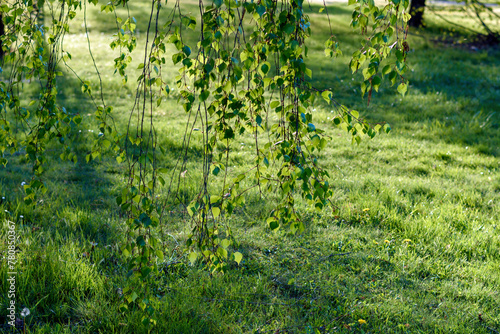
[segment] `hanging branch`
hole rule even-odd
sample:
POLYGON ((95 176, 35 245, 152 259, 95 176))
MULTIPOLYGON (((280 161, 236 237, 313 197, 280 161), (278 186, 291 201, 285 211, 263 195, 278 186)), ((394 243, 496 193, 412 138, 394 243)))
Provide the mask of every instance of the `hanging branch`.
MULTIPOLYGON (((337 113, 332 124, 341 127, 357 142, 391 128, 386 124, 368 124, 359 114, 336 101, 331 90, 316 90, 310 83, 312 72, 308 66, 305 43, 311 34, 310 21, 304 10, 304 0, 242 1, 199 1, 197 14, 185 15, 180 0, 176 0, 165 25, 159 24, 164 4, 159 0, 152 0, 139 75, 135 84, 135 97, 125 129, 118 129, 114 122, 113 109, 104 99, 104 84, 92 51, 87 23, 87 3, 83 2, 84 22, 88 51, 99 82, 99 99, 92 91, 92 83, 83 79, 70 68, 71 55, 63 50, 64 34, 70 30, 69 22, 82 7, 80 0, 57 0, 46 3, 51 25, 42 29, 33 19, 33 1, 9 3, 3 19, 9 23, 2 41, 10 71, 6 90, 0 90, 1 121, 0 136, 2 152, 8 148, 12 153, 25 146, 36 178, 25 188, 27 204, 35 203, 37 193, 46 190, 42 182, 45 145, 56 138, 69 139, 70 127, 83 121, 80 115, 70 115, 57 99, 58 64, 62 61, 81 82, 83 91, 93 103, 101 135, 95 138, 86 162, 101 158, 105 152, 114 152, 117 163, 125 162, 126 177, 116 201, 126 218, 124 240, 120 248, 128 263, 129 286, 123 289, 122 312, 135 305, 144 312, 142 321, 147 327, 155 324, 155 297, 148 285, 165 263, 165 243, 169 236, 169 210, 179 206, 191 229, 186 244, 186 254, 192 264, 200 262, 212 273, 226 271, 230 261, 241 262, 243 255, 235 250, 236 241, 232 235, 230 217, 239 208, 244 207, 247 195, 258 191, 272 206, 266 222, 270 229, 287 228, 294 233, 304 230, 305 226, 296 203, 300 201, 319 211, 330 206, 334 209, 328 171, 320 167, 319 156, 332 139, 315 125, 311 108, 319 96, 336 109, 337 113), (167 148, 161 145, 166 134, 158 133, 155 112, 161 106, 163 97, 175 96, 187 115, 181 149, 171 170, 160 167, 158 148, 165 156, 167 148), (252 167, 240 172, 231 162, 236 152, 234 142, 246 136, 256 144, 252 167), (20 97, 19 88, 24 80, 34 78, 40 83, 40 97, 29 105, 20 97), (186 178, 188 154, 195 144, 201 145, 200 174, 186 178), (29 134, 24 138, 13 131, 9 123, 14 119, 23 121, 29 134), (172 83, 165 78, 163 66, 175 66, 179 72, 172 83), (186 36, 189 29, 199 36, 196 45, 189 45, 186 36), (175 94, 171 94, 169 83, 176 88, 175 94), (201 139, 193 134, 199 130, 201 139)), ((382 7, 360 0, 354 8, 351 25, 365 35, 365 44, 352 55, 350 67, 353 72, 362 71, 364 80, 360 89, 371 98, 373 90, 377 91, 384 77, 398 86, 398 92, 405 94, 408 87, 403 75, 406 71, 408 0, 382 7)), ((120 54, 114 59, 114 68, 124 84, 128 83, 129 68, 137 44, 135 19, 130 14, 127 0, 117 0, 101 6, 101 15, 112 13, 117 29, 110 46, 120 54), (122 19, 117 12, 118 5, 127 13, 122 19)), ((324 2, 331 35, 325 44, 325 55, 333 57, 342 54, 324 2)), ((76 162, 76 156, 67 150, 62 157, 76 162)), ((89 4, 98 5, 98 0, 88 0, 89 4)), ((2 154, 2 163, 8 162, 2 154)))

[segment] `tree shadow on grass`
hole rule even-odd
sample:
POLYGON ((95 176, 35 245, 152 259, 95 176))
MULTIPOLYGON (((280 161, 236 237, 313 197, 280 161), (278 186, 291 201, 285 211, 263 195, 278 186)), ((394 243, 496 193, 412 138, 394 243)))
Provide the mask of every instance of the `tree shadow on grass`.
MULTIPOLYGON (((30 308, 37 304, 34 321, 36 328, 45 328, 47 323, 64 325, 70 323, 71 329, 80 322, 94 322, 102 313, 88 312, 88 305, 80 312, 75 309, 75 303, 84 299, 91 304, 98 302, 104 289, 109 288, 105 280, 97 280, 97 271, 117 279, 125 275, 125 266, 117 248, 124 236, 123 218, 114 200, 121 188, 123 167, 117 166, 112 155, 104 154, 103 161, 85 162, 85 157, 91 150, 92 139, 98 134, 86 113, 96 108, 87 98, 82 98, 79 81, 70 75, 59 82, 59 101, 71 114, 84 113, 84 123, 80 126, 72 125, 70 137, 72 151, 78 156, 78 163, 62 162, 59 157, 63 147, 57 143, 49 144, 46 151, 46 172, 42 177, 49 191, 40 196, 35 207, 26 206, 22 200, 25 195, 22 184, 31 178, 31 169, 23 151, 11 156, 8 166, 0 171, 0 194, 5 197, 0 203, 7 219, 16 222, 26 244, 19 245, 25 267, 22 275, 33 278, 28 285, 18 285, 18 293, 22 298, 22 304, 30 308), (75 280, 74 272, 78 267, 89 275, 75 280), (38 269, 44 269, 42 273, 37 273, 38 269)), ((184 318, 184 322, 177 323, 172 319, 171 327, 166 327, 166 332, 187 332, 190 325, 201 333, 218 332, 210 322, 180 309, 177 320, 184 318)), ((167 143, 171 154, 177 154, 183 150, 175 143, 167 143)), ((187 158, 195 161, 199 152, 195 149, 190 149, 187 158)), ((107 329, 111 324, 104 322, 107 329)), ((129 330, 135 334, 139 331, 129 330)))
MULTIPOLYGON (((451 321, 456 328, 468 329, 477 332, 486 333, 484 324, 472 320, 469 314, 454 305, 462 292, 452 288, 463 283, 427 264, 420 266, 409 263, 404 269, 397 257, 386 258, 369 250, 352 251, 340 254, 334 252, 330 255, 317 249, 322 242, 316 243, 311 240, 312 248, 295 257, 290 257, 290 247, 279 242, 271 253, 257 249, 251 243, 241 242, 239 247, 245 254, 243 264, 230 269, 239 279, 241 285, 253 286, 256 278, 264 282, 266 294, 256 294, 254 312, 264 312, 270 301, 274 301, 274 306, 280 314, 293 314, 292 321, 280 324, 283 330, 287 329, 292 333, 301 332, 300 328, 315 326, 328 330, 345 326, 351 327, 361 319, 368 320, 368 328, 375 331, 380 322, 373 318, 382 317, 386 319, 384 331, 390 329, 396 332, 404 332, 408 327, 397 327, 406 324, 416 331, 428 332, 447 329, 446 322, 451 321), (462 316, 461 320, 448 317, 458 311, 462 316), (260 257, 255 255, 261 251, 260 257)), ((483 306, 491 315, 494 297, 490 296, 483 306)), ((245 298, 244 295, 223 296, 228 299, 245 298)), ((223 292, 223 283, 218 286, 223 292)), ((347 333, 352 329, 345 327, 347 333)))

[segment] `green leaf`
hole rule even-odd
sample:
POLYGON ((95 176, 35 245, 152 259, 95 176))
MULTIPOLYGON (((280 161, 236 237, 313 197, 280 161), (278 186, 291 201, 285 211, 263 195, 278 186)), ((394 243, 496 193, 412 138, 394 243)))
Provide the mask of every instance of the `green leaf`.
POLYGON ((234 138, 234 132, 232 128, 229 128, 224 131, 224 139, 230 139, 234 138))
POLYGON ((199 98, 201 102, 202 100, 202 102, 206 100, 207 100, 207 99, 210 94, 211 93, 207 90, 205 90, 201 92, 199 98))
POLYGON ((196 262, 196 261, 198 257, 198 253, 194 252, 192 252, 190 253, 188 258, 192 265, 193 264, 196 262))
POLYGON ((194 200, 188 205, 187 209, 188 213, 192 218, 197 211, 199 207, 198 203, 194 200))
POLYGON ((141 270, 141 275, 143 279, 147 277, 151 273, 152 269, 150 267, 144 266, 141 270))
POLYGON ((401 83, 398 87, 397 89, 400 94, 404 96, 406 94, 407 90, 407 84, 405 83, 401 83))
POLYGON ((286 34, 290 34, 289 35, 293 33, 295 29, 294 25, 293 25, 289 23, 287 23, 283 29, 283 30, 286 34))
POLYGON ((270 107, 273 109, 274 109, 280 105, 280 102, 278 101, 273 101, 270 103, 270 107))
POLYGON ((377 75, 375 76, 374 76, 371 83, 374 89, 378 92, 380 85, 382 81, 382 79, 377 75))
POLYGON ((217 250, 217 254, 219 254, 223 259, 227 259, 228 255, 228 254, 227 250, 222 247, 218 247, 217 250))
POLYGON ((332 92, 331 92, 327 90, 322 92, 322 96, 327 103, 330 103, 332 99, 332 92))
POLYGON ((325 148, 327 144, 327 140, 324 138, 322 138, 320 142, 320 148, 323 149, 325 148))
POLYGON ((262 122, 262 117, 259 115, 257 115, 256 120, 257 125, 260 126, 261 126, 262 122))
POLYGON ((362 72, 364 77, 364 80, 366 80, 373 76, 376 72, 376 70, 375 68, 370 66, 371 67, 364 68, 362 72))
POLYGON ((318 147, 321 143, 321 139, 318 135, 314 135, 311 139, 313 146, 318 147))
POLYGON ((74 122, 78 125, 82 122, 82 118, 79 114, 77 115, 73 118, 73 122, 74 122))
POLYGON ((177 54, 172 55, 172 60, 174 64, 176 64, 180 62, 184 57, 185 56, 181 53, 177 53, 177 54))
POLYGON ((386 75, 391 72, 392 68, 391 65, 387 65, 383 68, 382 73, 384 75, 386 75))
POLYGON ((236 252, 233 254, 234 258, 234 259, 238 264, 239 265, 243 257, 243 256, 240 252, 236 252))
POLYGON ((272 229, 270 230, 274 230, 278 228, 279 226, 279 224, 275 217, 271 217, 267 219, 267 223, 268 223, 270 228, 272 229))
POLYGON ((128 257, 130 254, 129 249, 128 251, 127 247, 123 247, 121 250, 123 255, 126 257, 128 257))
POLYGON ((146 243, 143 236, 139 236, 136 240, 136 242, 139 246, 143 247, 147 244, 146 243))
POLYGON ((158 167, 157 172, 162 174, 166 174, 170 171, 166 168, 159 168, 158 167))
POLYGON ((228 239, 223 239, 220 244, 221 244, 221 246, 225 249, 226 249, 231 245, 231 241, 228 239))
POLYGON ((305 74, 310 78, 312 78, 312 73, 311 69, 307 68, 305 70, 305 74))
POLYGON ((267 63, 264 63, 261 67, 262 72, 265 74, 267 74, 269 70, 270 66, 269 67, 269 63, 265 62, 267 63))
POLYGON ((257 8, 256 12, 258 13, 259 17, 261 17, 266 13, 266 9, 263 5, 259 5, 257 8))
POLYGON ((217 218, 220 214, 221 211, 219 207, 212 207, 212 213, 214 218, 217 218))
POLYGON ((396 71, 391 71, 389 74, 389 80, 390 80, 392 85, 394 85, 395 84, 397 79, 397 75, 398 75, 396 71))

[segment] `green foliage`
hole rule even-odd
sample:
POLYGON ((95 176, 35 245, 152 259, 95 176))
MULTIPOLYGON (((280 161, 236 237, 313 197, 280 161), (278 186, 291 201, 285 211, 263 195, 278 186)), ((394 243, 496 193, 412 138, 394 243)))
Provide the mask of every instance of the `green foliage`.
MULTIPOLYGON (((164 229, 164 261, 158 260, 159 275, 151 273, 148 283, 150 300, 157 300, 154 333, 180 333, 327 332, 426 332, 489 333, 500 330, 498 311, 499 260, 498 227, 499 215, 498 142, 498 93, 500 56, 497 49, 470 51, 434 45, 417 36, 409 35, 411 65, 416 70, 407 72, 411 84, 404 99, 386 82, 368 105, 360 98, 361 70, 352 79, 348 69, 349 57, 363 39, 349 28, 350 10, 336 5, 327 8, 344 55, 333 60, 324 57, 324 41, 331 37, 326 12, 313 5, 304 9, 311 21, 311 37, 306 41, 312 85, 321 90, 330 89, 337 100, 343 101, 373 123, 387 119, 393 128, 390 136, 378 136, 355 147, 349 145, 351 138, 342 129, 329 126, 337 112, 320 96, 309 109, 315 129, 322 128, 329 142, 316 159, 330 175, 329 183, 339 212, 335 216, 328 207, 320 212, 297 198, 295 204, 306 230, 299 235, 291 235, 290 229, 281 227, 271 232, 265 223, 281 194, 259 193, 258 186, 245 192, 245 205, 235 208, 228 220, 236 243, 229 247, 226 274, 209 276, 201 257, 191 266, 184 244, 191 231, 190 217, 182 205, 170 205, 161 222, 164 229), (237 251, 244 255, 239 265, 232 258, 237 251)), ((33 314, 26 318, 26 333, 144 333, 149 329, 140 322, 144 314, 138 303, 144 293, 140 284, 124 280, 129 269, 120 248, 126 241, 126 217, 115 202, 122 189, 126 163, 116 164, 116 153, 103 151, 101 160, 84 161, 99 133, 91 102, 81 93, 80 84, 66 67, 61 68, 65 75, 59 78, 58 100, 70 113, 79 113, 82 120, 70 133, 71 151, 77 155, 78 162, 60 161, 61 144, 47 143, 44 180, 47 191, 38 195, 35 206, 25 206, 22 182, 29 182, 31 172, 23 151, 5 155, 10 164, 0 170, 0 219, 17 222, 19 239, 20 266, 18 311, 26 306, 33 314), (124 287, 132 287, 139 296, 125 313, 119 312, 124 287)), ((178 197, 188 205, 198 192, 202 173, 202 127, 199 118, 194 126, 190 147, 185 151, 186 166, 170 174, 180 153, 188 116, 177 103, 177 90, 171 78, 179 74, 174 66, 164 66, 161 71, 171 89, 159 108, 154 107, 152 118, 159 136, 157 162, 158 171, 167 186, 172 178, 181 180, 178 197)), ((124 87, 120 75, 113 75, 115 53, 106 46, 114 32, 113 25, 102 20, 99 7, 88 6, 89 39, 103 80, 105 102, 113 107, 113 117, 120 132, 125 132, 133 100, 140 59, 135 55, 127 68, 128 82, 124 87)), ((87 82, 93 93, 99 92, 99 78, 92 65, 82 24, 83 14, 79 10, 65 37, 65 50, 73 56, 67 64, 87 82)), ((232 145, 226 169, 211 167, 211 177, 217 180, 227 171, 230 180, 254 167, 255 139, 241 135, 232 145)), ((137 50, 144 50, 149 7, 143 2, 132 2, 129 11, 137 20, 137 50)), ((20 100, 26 105, 35 98, 37 82, 25 82, 20 100)), ((194 46, 198 34, 187 28, 181 35, 194 46)), ((193 15, 199 9, 182 0, 185 14, 193 15)), ((167 189, 158 187, 156 193, 162 200, 167 198, 167 189)), ((239 183, 246 189, 253 178, 247 177, 239 183)), ((258 135, 259 142, 267 143, 266 131, 258 135)), ((167 55, 177 53, 175 46, 167 46, 167 55)), ((221 184, 212 181, 210 191, 215 192, 221 184)), ((0 284, 0 295, 6 297, 5 284, 0 284)), ((119 6, 117 15, 126 15, 126 8, 119 6)), ((438 32, 427 36, 430 41, 440 36, 438 32)), ((0 267, 0 276, 5 277, 6 266, 0 267)), ((278 122, 271 114, 268 123, 278 122)))
MULTIPOLYGON (((157 303, 149 287, 151 277, 158 274, 165 255, 165 215, 175 207, 182 204, 191 219, 192 229, 187 241, 190 261, 194 264, 200 258, 212 273, 226 270, 231 259, 240 264, 243 257, 240 252, 231 253, 238 244, 227 222, 235 210, 245 205, 247 191, 257 187, 261 193, 278 194, 278 199, 266 220, 271 230, 288 227, 293 234, 304 231, 304 222, 297 210, 296 200, 300 199, 319 212, 329 206, 333 192, 328 179, 330 174, 319 166, 318 158, 330 139, 314 121, 310 108, 319 96, 338 111, 332 122, 346 131, 358 145, 364 137, 373 138, 377 132, 391 129, 387 124, 372 125, 359 117, 359 113, 338 103, 330 90, 320 90, 311 85, 312 71, 305 62, 307 50, 304 44, 311 34, 309 17, 305 14, 302 0, 251 2, 227 0, 198 5, 199 16, 185 15, 180 1, 176 1, 167 22, 159 24, 160 13, 164 11, 161 1, 152 1, 147 28, 143 61, 137 66, 140 73, 136 81, 135 98, 126 132, 118 132, 113 116, 113 109, 104 99, 103 82, 88 40, 88 50, 99 79, 99 88, 77 76, 82 90, 93 106, 99 133, 93 140, 92 149, 84 158, 87 163, 101 159, 106 152, 114 152, 117 162, 126 164, 126 181, 116 197, 116 203, 126 217, 126 239, 120 248, 122 255, 128 259, 127 270, 131 285, 123 289, 122 312, 134 305, 144 313, 141 319, 144 325, 155 325, 154 313, 157 303), (181 153, 175 167, 169 173, 178 173, 178 180, 170 176, 168 185, 157 165, 159 154, 166 154, 166 148, 160 144, 152 114, 172 92, 162 72, 171 62, 177 66, 178 73, 173 83, 178 101, 189 116, 181 153), (193 196, 179 198, 181 179, 185 177, 186 151, 190 148, 194 125, 198 119, 201 123, 200 190, 193 196), (255 140, 255 155, 250 170, 236 175, 228 172, 230 155, 235 142, 248 135, 255 140), (199 40, 193 45, 183 37, 188 29, 199 33, 199 40), (157 194, 162 187, 167 189, 168 198, 159 198, 157 194), (167 51, 171 46, 176 50, 172 56, 167 51), (261 144, 264 133, 268 140, 261 144)), ((8 32, 2 39, 9 80, 1 82, 0 101, 2 116, 1 149, 12 154, 24 148, 35 177, 25 186, 25 205, 36 205, 38 194, 47 192, 43 179, 46 146, 57 140, 65 147, 59 158, 77 163, 77 154, 71 150, 71 134, 83 119, 81 115, 70 113, 59 103, 57 77, 63 75, 58 65, 71 59, 71 54, 64 51, 64 35, 70 31, 69 22, 77 16, 77 11, 83 11, 85 31, 88 35, 86 2, 59 0, 57 6, 50 6, 52 23, 41 27, 30 18, 37 13, 33 2, 10 2, 2 7, 8 32), (25 106, 18 94, 24 80, 36 80, 41 83, 37 98, 25 106), (13 120, 22 123, 26 130, 23 134, 10 126, 13 120)), ((361 48, 353 53, 350 65, 353 72, 362 70, 364 81, 361 85, 362 93, 378 90, 386 74, 393 83, 401 81, 397 90, 404 95, 407 89, 402 76, 406 70, 406 32, 398 30, 408 21, 408 1, 398 1, 379 8, 372 2, 360 2, 354 9, 351 25, 368 36, 361 48), (380 73, 379 68, 386 58, 394 58, 380 73)), ((103 17, 113 13, 117 28, 110 46, 120 54, 114 60, 115 73, 121 77, 123 86, 129 82, 128 74, 137 45, 136 30, 139 22, 129 14, 122 18, 117 12, 118 6, 129 7, 127 0, 100 6, 103 17)), ((331 36, 325 44, 327 57, 342 55, 336 40, 331 36)))

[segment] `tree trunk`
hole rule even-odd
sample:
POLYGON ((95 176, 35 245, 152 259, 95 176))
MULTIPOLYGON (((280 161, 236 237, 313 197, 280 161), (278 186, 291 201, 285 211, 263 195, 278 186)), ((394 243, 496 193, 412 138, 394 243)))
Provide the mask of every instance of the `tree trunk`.
POLYGON ((43 9, 44 1, 39 0, 35 0, 34 2, 33 0, 33 7, 34 9, 33 14, 36 20, 36 23, 39 28, 43 25, 43 14, 44 16, 43 9))
POLYGON ((412 27, 421 27, 423 24, 423 16, 425 8, 425 0, 411 0, 411 5, 410 10, 411 18, 409 21, 409 25, 412 27))

